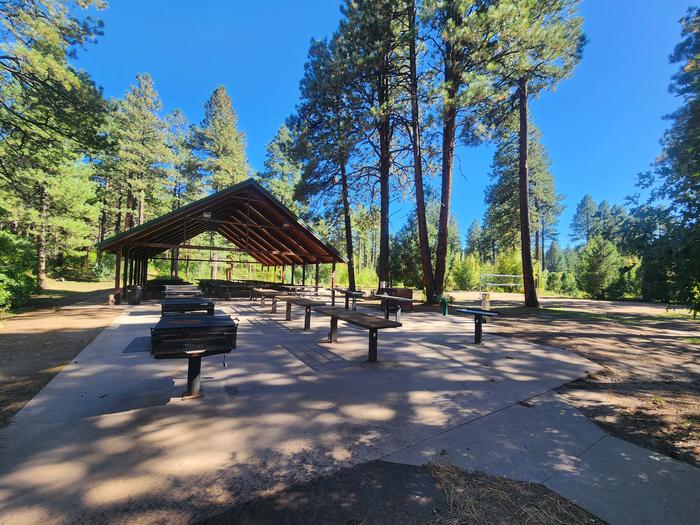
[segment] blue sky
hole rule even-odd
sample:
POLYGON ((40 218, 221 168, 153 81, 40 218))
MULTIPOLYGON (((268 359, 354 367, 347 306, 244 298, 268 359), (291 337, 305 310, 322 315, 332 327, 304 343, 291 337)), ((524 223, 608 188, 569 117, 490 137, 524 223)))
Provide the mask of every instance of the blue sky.
MULTIPOLYGON (((88 71, 108 96, 122 96, 138 73, 150 72, 167 112, 179 107, 194 123, 201 121, 204 103, 216 86, 225 84, 238 114, 240 127, 247 135, 249 160, 255 169, 262 169, 266 145, 298 101, 298 88, 310 39, 328 36, 336 29, 340 15, 337 1, 327 0, 210 1, 206 2, 113 0, 109 8, 98 15, 105 21, 105 36, 80 54, 78 65, 88 71)), ((560 241, 568 244, 569 226, 576 204, 588 192, 594 199, 620 203, 632 192, 637 173, 646 170, 660 152, 659 141, 667 124, 661 117, 677 108, 678 100, 668 93, 667 86, 676 67, 668 64, 668 56, 681 35, 678 21, 691 3, 683 0, 583 0, 582 9, 589 43, 572 78, 561 83, 556 92, 547 92, 532 103, 533 118, 543 133, 543 141, 549 152, 558 191, 566 195, 565 208, 560 225, 560 241)), ((493 147, 459 148, 454 180, 453 209, 463 233, 474 219, 481 219, 485 209, 483 201, 493 147)), ((399 205, 392 212, 391 225, 394 230, 402 225, 408 205, 399 205)))

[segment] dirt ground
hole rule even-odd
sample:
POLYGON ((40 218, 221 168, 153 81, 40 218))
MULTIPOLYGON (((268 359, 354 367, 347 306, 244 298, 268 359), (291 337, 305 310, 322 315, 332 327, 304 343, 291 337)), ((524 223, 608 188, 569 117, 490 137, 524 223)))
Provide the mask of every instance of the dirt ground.
MULTIPOLYGON (((684 310, 667 310, 663 305, 629 302, 595 301, 561 298, 542 298, 540 311, 522 308, 522 297, 514 294, 492 294, 492 308, 501 314, 487 332, 569 349, 604 366, 603 373, 570 384, 559 390, 565 397, 608 432, 639 445, 700 467, 700 319, 695 320, 684 310)), ((456 306, 477 305, 477 294, 458 294, 456 306)))
POLYGON ((29 305, 15 315, 0 322, 0 427, 4 425, 76 355, 118 315, 123 307, 108 306, 106 300, 109 290, 104 283, 66 283, 52 282, 50 290, 32 299, 29 305))

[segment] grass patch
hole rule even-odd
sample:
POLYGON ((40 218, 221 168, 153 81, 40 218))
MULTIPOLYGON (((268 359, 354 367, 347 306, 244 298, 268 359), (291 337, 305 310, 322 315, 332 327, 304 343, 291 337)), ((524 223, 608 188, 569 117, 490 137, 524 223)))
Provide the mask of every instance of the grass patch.
POLYGON ((606 314, 581 310, 577 310, 564 308, 542 308, 536 309, 521 307, 508 307, 506 308, 495 308, 499 313, 517 315, 532 315, 540 317, 553 317, 565 319, 605 322, 612 322, 631 325, 637 325, 641 322, 652 323, 659 323, 674 320, 691 321, 700 322, 700 319, 694 319, 692 314, 670 310, 656 315, 642 314, 632 314, 626 313, 622 314, 606 313, 606 314))

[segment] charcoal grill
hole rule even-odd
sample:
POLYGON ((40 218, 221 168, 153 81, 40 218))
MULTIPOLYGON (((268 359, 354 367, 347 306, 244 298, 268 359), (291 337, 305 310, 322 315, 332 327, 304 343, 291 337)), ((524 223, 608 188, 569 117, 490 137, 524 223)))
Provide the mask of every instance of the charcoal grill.
POLYGON ((183 315, 162 317, 158 323, 151 329, 151 355, 157 359, 188 359, 188 372, 186 398, 201 397, 201 359, 208 356, 229 353, 236 347, 238 320, 224 315, 212 316, 208 315, 184 314, 183 315))

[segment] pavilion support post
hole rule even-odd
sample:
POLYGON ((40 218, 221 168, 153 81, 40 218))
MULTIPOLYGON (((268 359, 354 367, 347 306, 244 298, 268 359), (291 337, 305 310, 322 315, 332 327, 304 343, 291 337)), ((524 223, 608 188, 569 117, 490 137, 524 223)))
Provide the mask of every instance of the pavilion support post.
POLYGON ((331 305, 335 307, 335 300, 336 278, 336 263, 334 262, 332 263, 331 282, 331 305))
POLYGON ((126 255, 124 256, 122 278, 123 285, 122 288, 122 294, 125 298, 127 293, 128 279, 128 271, 129 263, 128 250, 126 255))
POLYGON ((146 259, 144 261, 144 268, 143 285, 145 286, 148 280, 148 269, 149 261, 150 260, 146 259))
POLYGON ((141 267, 142 259, 140 258, 135 260, 135 265, 134 280, 134 284, 141 286, 140 285, 140 279, 141 267))
POLYGON ((281 268, 281 283, 284 284, 285 280, 285 265, 282 265, 281 268))
POLYGON ((305 286, 306 284, 306 263, 303 263, 302 270, 302 285, 305 286))
POLYGON ((295 265, 296 264, 292 263, 291 268, 291 285, 294 285, 294 281, 295 265))
POLYGON ((320 271, 320 267, 319 262, 316 262, 315 265, 315 283, 317 294, 318 292, 319 281, 320 271))
POLYGON ((121 254, 121 250, 115 254, 115 271, 114 294, 114 298, 115 304, 120 304, 121 295, 120 284, 121 262, 122 257, 121 254))

